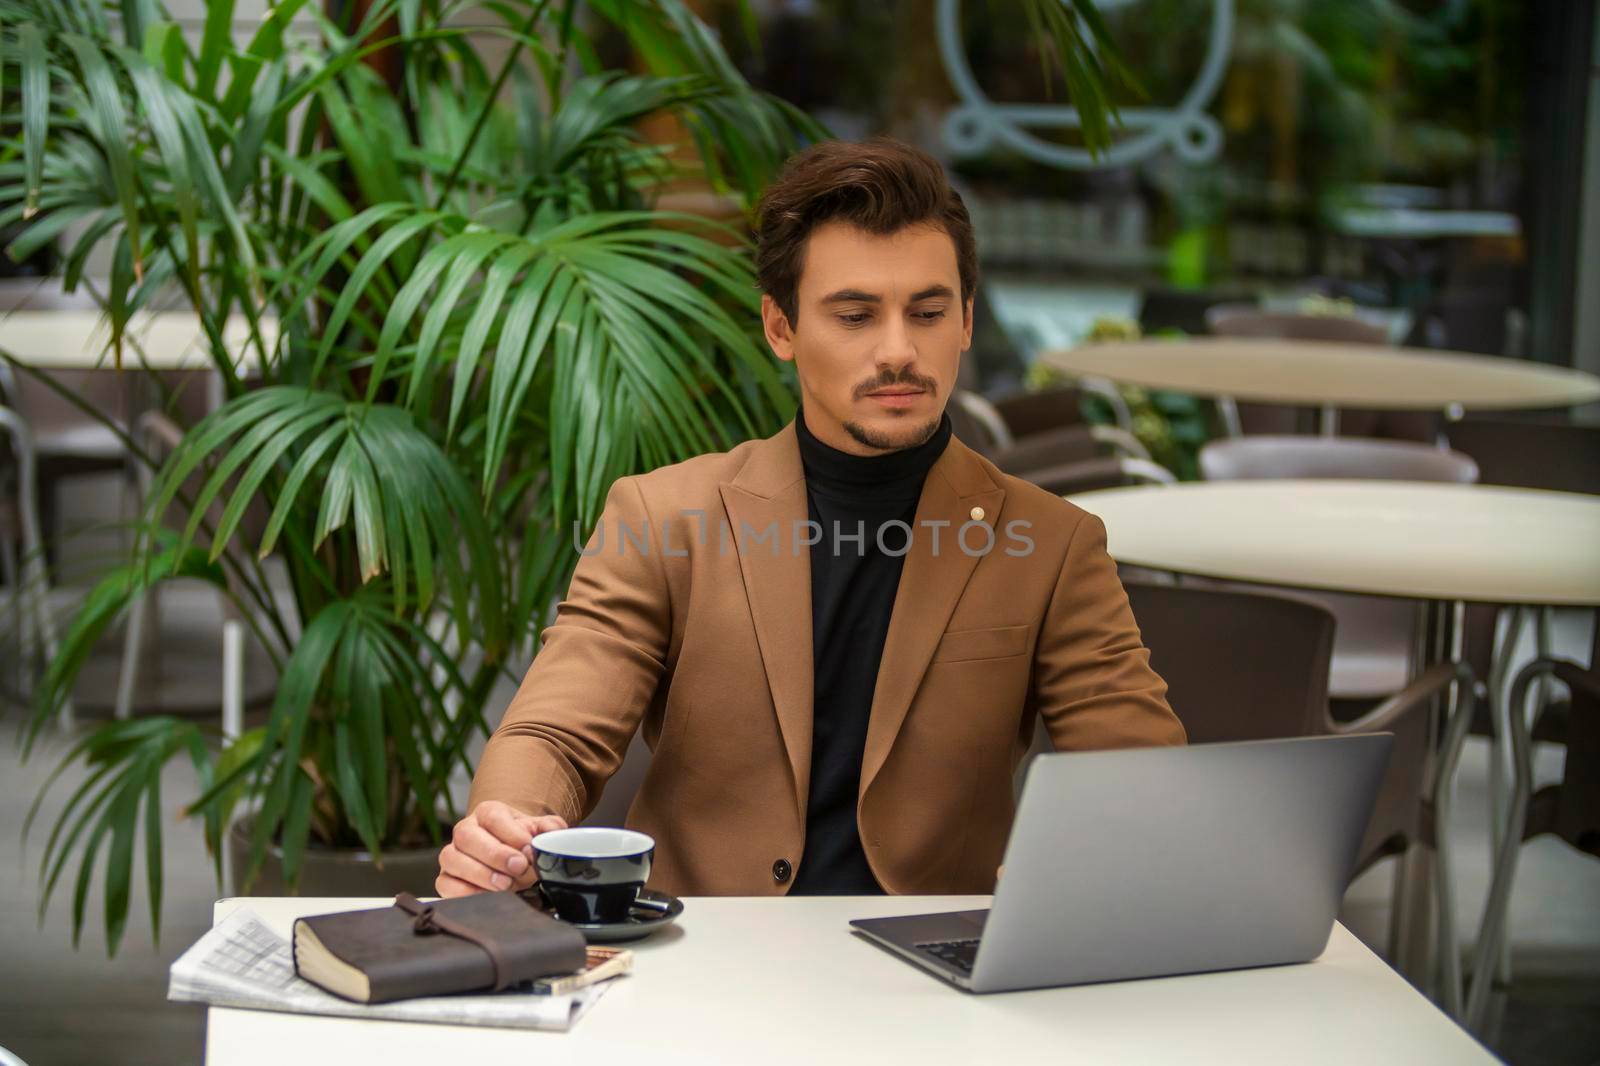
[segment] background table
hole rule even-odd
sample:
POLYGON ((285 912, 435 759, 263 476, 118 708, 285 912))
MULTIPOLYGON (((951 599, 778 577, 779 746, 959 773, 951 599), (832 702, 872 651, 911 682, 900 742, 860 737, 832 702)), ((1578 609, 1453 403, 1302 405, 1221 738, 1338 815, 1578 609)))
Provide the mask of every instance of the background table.
MULTIPOLYGON (((983 996, 960 992, 848 932, 850 918, 989 906, 989 897, 809 897, 792 899, 690 898, 678 926, 637 944, 636 972, 617 983, 568 1034, 456 1028, 329 1019, 224 1009, 211 1009, 206 1044, 208 1066, 277 1066, 285 1062, 368 1062, 391 1066, 432 1066, 461 1062, 515 1064, 580 1063, 584 1066, 654 1066, 659 1063, 803 1064, 896 1063, 1024 1064, 1077 1062, 1188 1063, 1493 1063, 1493 1058, 1342 927, 1335 926, 1327 951, 1311 964, 983 996)), ((294 917, 390 900, 228 899, 216 904, 216 918, 246 905, 286 936, 294 917)))
POLYGON ((1211 397, 1221 403, 1231 434, 1238 435, 1234 399, 1322 408, 1322 434, 1338 432, 1340 407, 1360 407, 1404 411, 1442 411, 1456 419, 1466 410, 1513 410, 1517 408, 1570 407, 1600 399, 1600 379, 1582 371, 1490 355, 1473 355, 1403 347, 1278 339, 1206 338, 1190 341, 1113 341, 1040 354, 1041 362, 1073 375, 1211 397))
MULTIPOLYGON (((20 362, 39 370, 115 370, 114 354, 106 349, 111 335, 103 314, 97 310, 22 310, 0 313, 0 347, 20 362)), ((223 402, 223 382, 208 351, 208 339, 197 316, 193 312, 173 311, 134 314, 125 331, 123 367, 130 370, 142 368, 159 371, 212 371, 207 378, 207 410, 215 410, 223 402)), ((223 324, 222 339, 238 377, 253 377, 259 370, 261 357, 248 321, 241 315, 233 315, 223 324)), ((266 352, 273 352, 277 337, 277 320, 263 317, 258 326, 266 352)))
POLYGON ((1276 479, 1260 481, 1192 482, 1171 486, 1109 489, 1070 497, 1072 502, 1098 515, 1106 524, 1109 553, 1120 562, 1227 580, 1414 599, 1550 606, 1600 605, 1600 496, 1484 486, 1408 482, 1276 479))
POLYGON ((1380 408, 1394 410, 1515 409, 1571 406, 1600 400, 1600 377, 1566 368, 1508 358, 1358 344, 1265 339, 1209 338, 1179 341, 1106 342, 1047 352, 1039 357, 1049 365, 1071 374, 1106 378, 1123 383, 1213 397, 1304 406, 1380 408))
MULTIPOLYGON (((63 370, 111 369, 114 365, 113 356, 106 348, 111 334, 103 314, 97 310, 22 310, 0 313, 0 346, 23 363, 42 369, 63 370)), ((206 347, 208 339, 197 316, 193 312, 171 311, 134 314, 125 332, 123 365, 129 369, 144 366, 154 370, 208 370, 214 366, 206 347)), ((223 325, 223 341, 242 377, 253 371, 259 358, 247 319, 235 314, 223 325)), ((266 317, 260 321, 260 333, 268 351, 272 351, 277 337, 277 321, 266 317)))

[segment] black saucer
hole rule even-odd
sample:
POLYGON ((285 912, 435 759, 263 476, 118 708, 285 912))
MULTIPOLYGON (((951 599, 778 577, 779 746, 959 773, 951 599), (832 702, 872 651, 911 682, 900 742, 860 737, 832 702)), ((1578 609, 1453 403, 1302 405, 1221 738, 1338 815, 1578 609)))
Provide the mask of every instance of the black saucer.
MULTIPOLYGON (((586 940, 592 943, 605 943, 630 941, 644 938, 673 923, 683 913, 684 905, 681 899, 655 890, 643 889, 627 917, 619 921, 606 923, 569 923, 584 934, 586 940)), ((535 889, 524 895, 525 899, 544 910, 535 889)))

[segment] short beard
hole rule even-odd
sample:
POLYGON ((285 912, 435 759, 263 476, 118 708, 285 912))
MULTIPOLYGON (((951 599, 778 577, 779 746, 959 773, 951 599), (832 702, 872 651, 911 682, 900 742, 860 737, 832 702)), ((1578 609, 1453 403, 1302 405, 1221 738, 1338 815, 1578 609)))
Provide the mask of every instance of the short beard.
POLYGON ((856 422, 846 421, 842 423, 844 429, 856 442, 866 447, 882 451, 898 451, 918 446, 930 440, 938 430, 943 415, 909 431, 904 435, 875 432, 856 422))

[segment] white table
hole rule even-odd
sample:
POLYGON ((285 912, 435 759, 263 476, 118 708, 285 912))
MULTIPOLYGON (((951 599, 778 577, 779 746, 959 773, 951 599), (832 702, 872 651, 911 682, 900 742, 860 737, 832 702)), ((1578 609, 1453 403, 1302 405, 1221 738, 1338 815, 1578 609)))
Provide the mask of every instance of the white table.
POLYGON ((1358 344, 1274 339, 1206 338, 1177 341, 1106 342, 1044 353, 1040 359, 1064 372, 1202 396, 1304 406, 1374 408, 1396 410, 1532 409, 1571 406, 1600 400, 1600 377, 1572 369, 1501 357, 1358 344))
MULTIPOLYGON (((100 310, 68 309, 60 310, 19 310, 0 313, 0 347, 21 363, 39 370, 111 370, 116 368, 108 323, 100 310)), ((214 371, 207 376, 207 410, 215 410, 224 400, 224 384, 209 350, 209 341, 196 314, 185 311, 139 312, 132 317, 124 333, 122 368, 161 371, 201 370, 214 371)), ((260 371, 261 355, 248 319, 235 313, 223 325, 222 338, 236 377, 252 377, 260 371)), ((277 338, 277 321, 271 317, 259 321, 260 340, 269 354, 274 350, 277 338)))
MULTIPOLYGON (((813 897, 788 899, 690 898, 678 927, 636 944, 636 968, 566 1034, 454 1028, 317 1018, 223 1009, 208 1012, 207 1066, 266 1066, 315 1062, 421 1066, 466 1063, 652 1066, 660 1062, 751 1066, 919 1063, 1002 1064, 1094 1062, 1191 1063, 1493 1063, 1491 1056, 1341 926, 1335 926, 1326 952, 1312 964, 984 996, 960 992, 849 933, 848 918, 988 906, 989 897, 813 897)), ((286 936, 295 916, 390 900, 280 899, 222 899, 214 917, 246 905, 286 936)))
MULTIPOLYGON (((111 333, 104 315, 98 310, 71 309, 67 310, 21 310, 0 313, 0 347, 22 362, 40 369, 57 370, 111 369, 114 365, 113 354, 108 348, 111 333)), ((186 370, 209 369, 214 365, 208 350, 208 339, 197 316, 190 311, 135 313, 125 330, 124 367, 146 367, 153 370, 186 370)), ((224 344, 241 376, 255 371, 261 355, 255 346, 248 321, 242 315, 232 315, 222 329, 224 344)), ((268 353, 273 349, 277 335, 276 320, 265 317, 259 327, 268 353)))
POLYGON ((1219 579, 1412 599, 1548 606, 1600 605, 1600 496, 1487 486, 1410 482, 1276 479, 1257 481, 1190 482, 1172 486, 1119 488, 1075 495, 1070 501, 1098 515, 1106 524, 1109 553, 1120 562, 1219 579))

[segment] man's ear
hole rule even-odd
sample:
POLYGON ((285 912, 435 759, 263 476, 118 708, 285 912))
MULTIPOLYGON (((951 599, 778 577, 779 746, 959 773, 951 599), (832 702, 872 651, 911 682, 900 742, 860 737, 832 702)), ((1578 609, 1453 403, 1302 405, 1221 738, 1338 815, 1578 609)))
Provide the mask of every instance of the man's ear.
POLYGON ((788 319, 771 295, 762 294, 761 309, 764 334, 769 345, 778 359, 785 361, 794 361, 793 331, 788 319))
POLYGON ((964 302, 963 317, 963 341, 961 351, 965 352, 971 347, 974 325, 974 308, 975 298, 970 297, 964 302))

